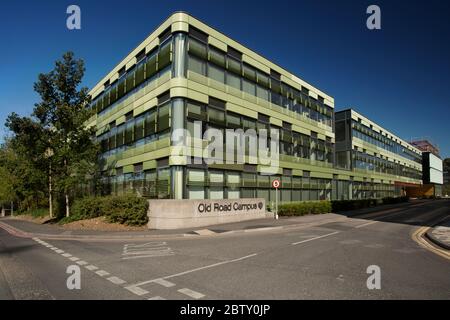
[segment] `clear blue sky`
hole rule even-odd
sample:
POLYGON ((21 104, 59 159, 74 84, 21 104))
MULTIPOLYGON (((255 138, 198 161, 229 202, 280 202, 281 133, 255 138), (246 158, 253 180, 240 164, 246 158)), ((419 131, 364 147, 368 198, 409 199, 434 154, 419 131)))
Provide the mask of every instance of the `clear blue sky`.
POLYGON ((1 136, 7 133, 3 125, 8 114, 14 111, 22 115, 29 115, 38 99, 32 88, 38 73, 51 70, 55 61, 68 49, 86 61, 85 86, 91 87, 99 80, 174 11, 184 10, 283 67, 334 97, 336 110, 352 107, 404 139, 426 136, 438 144, 441 149, 441 156, 450 157, 450 7, 449 1, 380 1, 348 0, 268 1, 234 0, 152 1, 148 0, 120 1, 12 1, 2 3, 0 13, 0 114, 1 136), (366 7, 371 4, 379 4, 382 12, 382 31, 369 31, 366 27, 366 7), (72 31, 66 29, 66 7, 71 4, 80 5, 82 13, 82 30, 72 31))

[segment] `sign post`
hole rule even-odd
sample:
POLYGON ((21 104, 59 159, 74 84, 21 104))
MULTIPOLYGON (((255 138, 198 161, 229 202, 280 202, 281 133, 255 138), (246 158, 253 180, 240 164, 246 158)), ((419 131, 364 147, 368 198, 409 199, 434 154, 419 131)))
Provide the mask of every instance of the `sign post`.
POLYGON ((272 181, 272 187, 275 188, 276 199, 275 206, 275 219, 278 219, 278 189, 281 185, 281 183, 279 179, 276 179, 272 181))

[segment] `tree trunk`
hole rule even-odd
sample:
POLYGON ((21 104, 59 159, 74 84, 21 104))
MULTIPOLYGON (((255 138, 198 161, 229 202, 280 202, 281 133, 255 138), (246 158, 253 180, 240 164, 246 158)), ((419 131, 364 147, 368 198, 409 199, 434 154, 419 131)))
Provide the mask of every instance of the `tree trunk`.
MULTIPOLYGON (((69 197, 67 191, 67 187, 65 187, 65 197, 66 213, 66 217, 69 217, 70 213, 69 204, 69 197)), ((65 172, 67 173, 67 161, 68 160, 64 159, 65 172)))
POLYGON ((65 199, 66 211, 66 217, 69 217, 70 213, 69 204, 69 197, 66 191, 65 195, 65 199))
POLYGON ((14 214, 14 208, 13 201, 11 201, 11 216, 15 215, 14 214))
POLYGON ((52 197, 52 184, 51 169, 51 165, 50 163, 49 172, 49 212, 50 218, 53 218, 53 214, 52 197))

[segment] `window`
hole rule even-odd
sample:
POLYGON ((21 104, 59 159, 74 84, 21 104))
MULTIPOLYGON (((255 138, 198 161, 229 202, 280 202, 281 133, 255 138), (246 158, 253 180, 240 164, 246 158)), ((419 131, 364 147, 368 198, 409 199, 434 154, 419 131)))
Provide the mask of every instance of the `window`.
POLYGON ((224 68, 226 67, 226 61, 225 54, 211 47, 210 46, 209 55, 209 61, 210 61, 216 65, 221 67, 224 68))
POLYGON ((256 96, 261 99, 268 101, 269 101, 269 90, 264 88, 260 86, 256 86, 256 96))
POLYGON ((137 141, 143 138, 144 136, 144 120, 145 120, 144 116, 139 116, 135 121, 135 128, 134 132, 135 136, 135 141, 137 141))
POLYGON ((261 86, 265 88, 269 88, 270 86, 270 81, 268 76, 261 72, 257 71, 257 83, 261 86))
POLYGON ((129 93, 134 87, 134 78, 135 70, 131 71, 130 73, 130 70, 126 76, 126 93, 129 93))
POLYGON ((225 113, 224 111, 209 107, 207 111, 208 117, 208 121, 212 123, 219 124, 225 124, 225 113))
POLYGON ((225 83, 225 72, 222 68, 218 67, 213 64, 209 64, 208 69, 208 77, 212 79, 221 83, 225 83))
POLYGON ((120 147, 124 145, 124 136, 125 126, 126 125, 122 124, 121 125, 117 127, 117 132, 116 139, 117 147, 120 147))
POLYGON ((109 97, 109 90, 107 91, 103 94, 103 100, 102 98, 103 102, 103 108, 100 110, 104 110, 108 105, 109 107, 110 102, 109 97))
POLYGON ((130 144, 133 142, 133 128, 134 124, 133 121, 130 121, 126 123, 125 136, 125 144, 129 145, 130 144))
POLYGON ((242 75, 242 69, 241 62, 232 58, 228 57, 228 70, 233 73, 240 76, 242 75))
POLYGON ((236 89, 241 90, 241 79, 240 77, 235 75, 231 73, 227 73, 226 84, 236 89))
POLYGON ((117 102, 117 84, 115 84, 111 87, 110 94, 110 104, 113 104, 116 100, 117 102))
POLYGON ((146 64, 146 78, 150 78, 152 76, 156 74, 157 70, 156 51, 153 52, 148 55, 148 56, 146 64))
POLYGON ((125 94, 125 78, 123 78, 119 80, 117 87, 117 97, 118 99, 122 98, 125 94))
POLYGON ((166 199, 170 198, 170 185, 171 187, 170 181, 170 177, 171 177, 169 168, 165 168, 163 169, 158 169, 157 172, 157 198, 162 199, 166 199))
POLYGON ((206 62, 203 61, 195 57, 191 56, 189 56, 188 59, 188 70, 192 72, 193 72, 206 76, 206 62))
POLYGON ((144 71, 145 65, 146 64, 142 63, 137 66, 135 74, 135 85, 136 87, 140 85, 144 80, 144 71))
POLYGON ((158 132, 161 132, 166 130, 170 128, 170 103, 168 103, 158 108, 158 119, 157 124, 158 128, 158 132))
POLYGON ((109 150, 112 150, 116 148, 116 139, 117 127, 113 127, 110 131, 109 141, 108 142, 109 146, 109 150))
POLYGON ((203 105, 197 104, 191 101, 187 101, 187 116, 194 119, 201 120, 206 120, 206 115, 205 106, 203 105))
POLYGON ((240 116, 239 115, 228 112, 227 113, 226 117, 227 119, 227 127, 230 128, 240 128, 241 126, 240 116))
POLYGON ((161 70, 163 69, 170 64, 172 59, 171 54, 171 42, 169 41, 161 47, 160 48, 158 56, 158 69, 161 70))
POLYGON ((145 115, 145 136, 149 136, 155 133, 156 131, 156 112, 155 110, 151 110, 150 112, 145 115))
POLYGON ((248 65, 244 64, 243 67, 243 74, 245 78, 251 81, 256 82, 256 70, 252 67, 248 65))
POLYGON ((199 41, 192 38, 189 38, 188 43, 188 50, 189 54, 205 60, 207 59, 207 46, 203 43, 199 41))
POLYGON ((244 92, 254 96, 256 96, 256 88, 255 84, 247 80, 243 79, 242 86, 243 84, 243 88, 242 88, 244 92))

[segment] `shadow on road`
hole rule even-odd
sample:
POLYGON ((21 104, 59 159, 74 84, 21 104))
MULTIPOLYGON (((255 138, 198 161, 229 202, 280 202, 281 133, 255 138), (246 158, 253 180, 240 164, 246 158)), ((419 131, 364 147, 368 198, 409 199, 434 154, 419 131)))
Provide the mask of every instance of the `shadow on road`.
POLYGON ((362 209, 336 212, 336 214, 345 216, 350 218, 354 218, 372 221, 379 221, 418 226, 428 226, 426 227, 438 226, 445 223, 450 217, 450 200, 446 199, 434 199, 432 200, 411 200, 406 203, 391 205, 384 205, 362 209))

